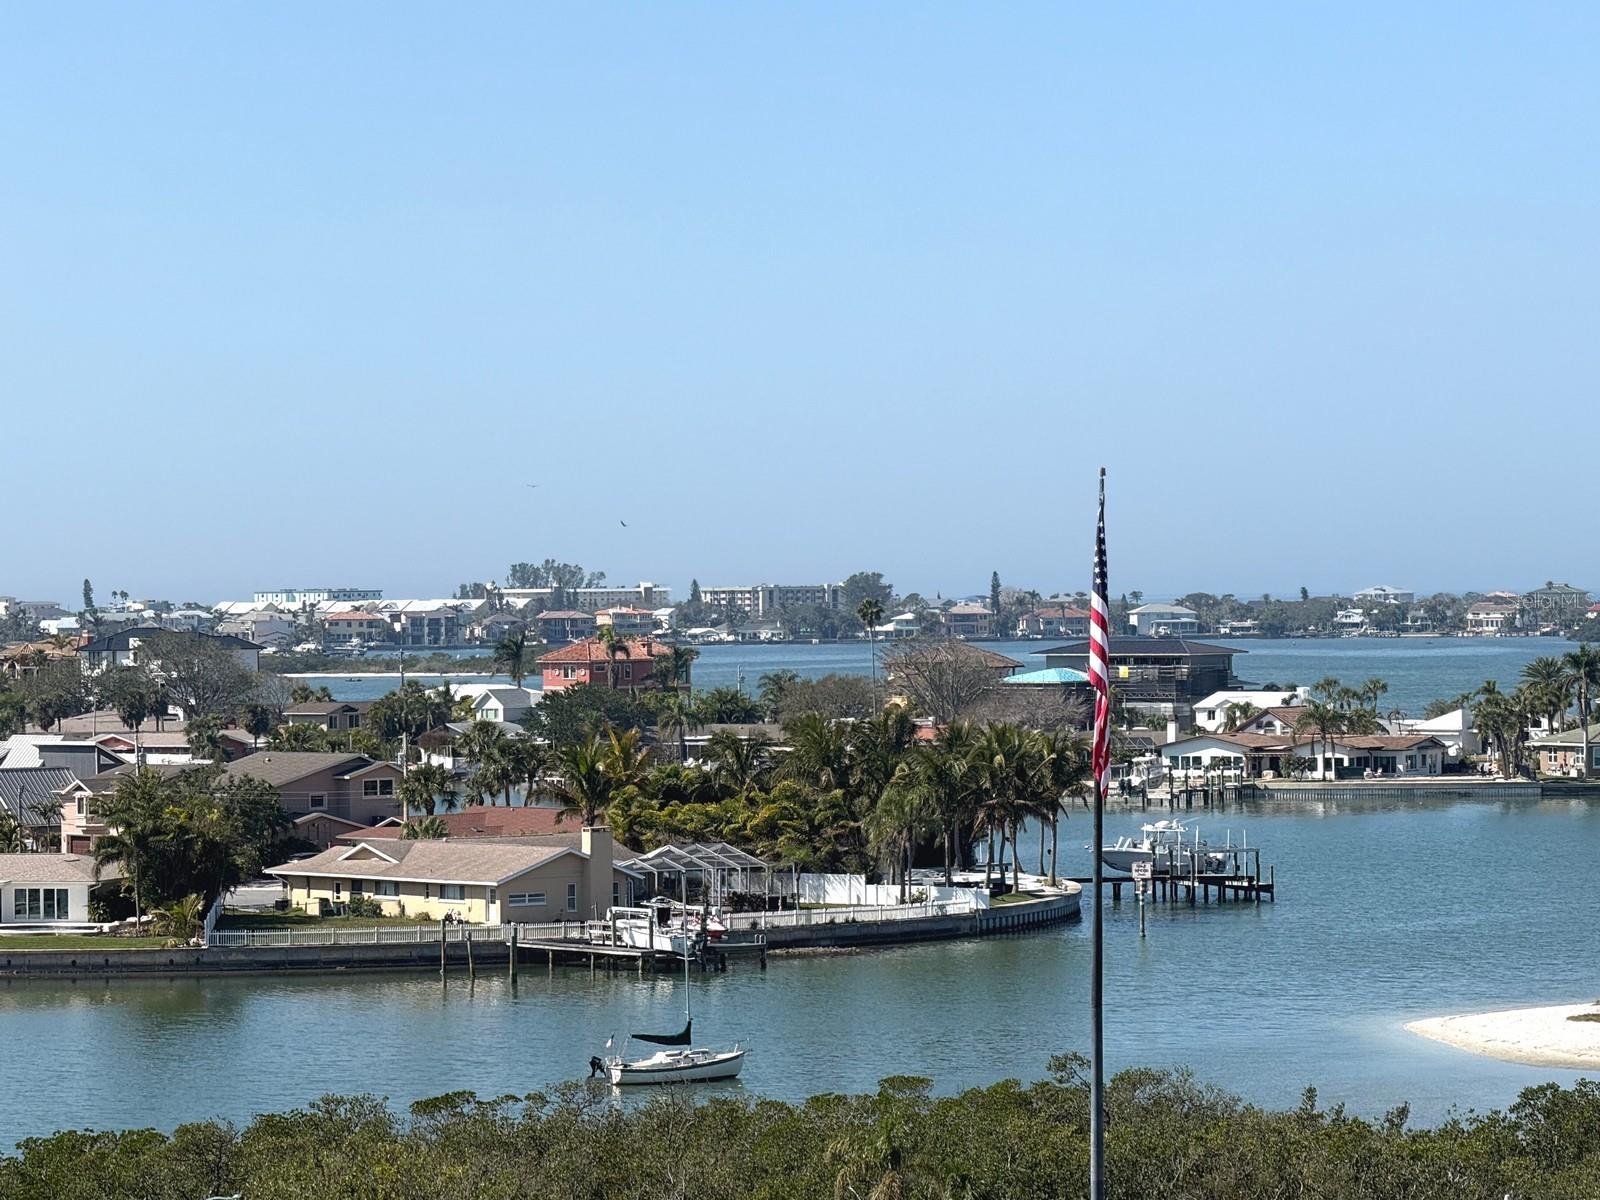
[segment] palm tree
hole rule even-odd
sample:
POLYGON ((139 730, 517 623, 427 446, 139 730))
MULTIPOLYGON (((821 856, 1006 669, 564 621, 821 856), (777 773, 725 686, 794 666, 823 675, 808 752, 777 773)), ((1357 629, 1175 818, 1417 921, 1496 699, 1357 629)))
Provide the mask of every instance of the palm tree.
POLYGON ((800 675, 796 671, 789 669, 781 669, 763 674, 758 678, 759 697, 766 708, 769 721, 778 719, 780 705, 783 694, 791 687, 800 681, 800 675))
POLYGON ((403 817, 407 821, 415 811, 432 817, 437 807, 450 812, 458 806, 459 796, 452 773, 444 766, 433 763, 422 763, 409 769, 399 786, 403 817))
POLYGON ((549 760, 549 750, 547 745, 530 737, 512 737, 507 743, 504 753, 509 765, 518 774, 525 789, 524 805, 532 805, 538 793, 549 760))
POLYGON ((1020 886, 1020 863, 1017 843, 1020 826, 1029 816, 1040 815, 1039 797, 1046 790, 1041 775, 1043 764, 1038 745, 1017 726, 998 722, 986 730, 975 753, 980 791, 979 820, 989 833, 992 848, 997 833, 1003 845, 1009 832, 1012 854, 1012 885, 1014 890, 1020 886))
POLYGON ((520 688, 527 673, 529 644, 526 627, 520 624, 510 628, 495 647, 492 658, 495 668, 513 679, 514 684, 520 688))
POLYGON ((605 770, 609 747, 595 732, 583 740, 563 747, 555 755, 556 776, 546 785, 562 804, 561 817, 576 816, 585 828, 596 825, 609 806, 614 789, 613 777, 605 770))
POLYGON ((1260 714, 1262 710, 1251 701, 1240 701, 1229 703, 1225 709, 1225 717, 1224 732, 1236 732, 1243 726, 1260 714))
POLYGON ((727 729, 713 733, 707 742, 706 755, 711 764, 711 775, 716 782, 734 796, 743 798, 762 788, 770 771, 771 761, 769 745, 764 737, 745 738, 727 729))
POLYGON ((834 721, 815 713, 807 713, 785 724, 785 736, 790 748, 777 770, 780 777, 797 781, 822 792, 829 792, 846 788, 850 777, 851 748, 847 724, 834 721))
POLYGON ((1389 686, 1385 681, 1376 677, 1369 679, 1356 690, 1370 705, 1374 717, 1379 713, 1379 703, 1382 696, 1388 692, 1389 686))
POLYGON ((676 735, 679 763, 687 760, 686 736, 688 732, 698 728, 701 723, 699 709, 689 694, 676 690, 660 698, 656 711, 657 728, 664 735, 676 735))
POLYGON ((868 597, 857 606, 856 615, 865 625, 872 657, 872 676, 875 684, 877 676, 877 665, 875 645, 875 628, 882 621, 884 613, 883 606, 876 598, 868 597))
POLYGON ((430 815, 419 821, 406 821, 401 832, 402 839, 411 840, 435 840, 447 837, 449 830, 445 822, 438 816, 430 815))
POLYGON ((699 651, 691 646, 673 644, 665 647, 663 652, 655 656, 651 676, 662 688, 689 693, 692 665, 699 655, 699 651))
MULTIPOLYGON (((1311 700, 1303 706, 1294 723, 1293 729, 1298 736, 1312 730, 1316 731, 1319 748, 1318 763, 1318 779, 1326 779, 1327 762, 1331 755, 1329 750, 1333 737, 1344 729, 1347 715, 1328 700, 1311 700)), ((1331 696, 1337 694, 1337 688, 1325 694, 1331 696)))
POLYGON ((1578 648, 1563 655, 1562 660, 1566 675, 1577 698, 1583 757, 1580 777, 1588 779, 1591 773, 1590 686, 1600 684, 1600 652, 1584 642, 1578 648))
POLYGON ((951 886, 962 842, 961 830, 970 828, 977 817, 978 799, 978 774, 974 767, 974 751, 979 739, 969 723, 957 721, 939 730, 933 742, 921 745, 912 754, 918 785, 923 789, 943 846, 945 886, 951 886))
POLYGON ((94 872, 97 881, 108 866, 114 866, 128 878, 138 919, 145 896, 155 894, 153 875, 167 831, 163 817, 168 805, 168 787, 162 775, 148 768, 140 768, 118 781, 115 790, 98 804, 99 814, 108 831, 93 844, 94 872))
POLYGON ((893 778, 867 814, 863 823, 869 847, 876 855, 889 861, 891 883, 898 877, 901 904, 907 902, 912 853, 918 833, 928 825, 934 798, 909 761, 902 761, 893 778))
POLYGON ((1550 733, 1559 732, 1567 710, 1571 706, 1574 680, 1568 673, 1562 657, 1546 655, 1534 659, 1524 667, 1521 676, 1525 684, 1532 689, 1539 702, 1538 709, 1550 733))
POLYGON ((1494 746, 1502 777, 1510 778, 1519 766, 1521 741, 1525 739, 1528 714, 1515 694, 1509 695, 1495 690, 1484 697, 1473 711, 1474 723, 1480 734, 1494 746))
POLYGON ((1091 777, 1090 751, 1088 742, 1081 734, 1064 732, 1042 732, 1034 734, 1040 752, 1044 759, 1044 778, 1048 788, 1043 800, 1048 812, 1051 836, 1049 883, 1054 886, 1057 881, 1058 824, 1068 796, 1082 796, 1088 789, 1091 777))
POLYGON ((629 649, 627 641, 616 632, 614 625, 604 625, 597 628, 596 635, 607 655, 608 661, 608 676, 609 686, 614 690, 619 688, 621 676, 618 659, 629 659, 629 649))
POLYGON ((29 850, 28 841, 24 828, 8 808, 0 807, 0 853, 21 853, 29 850))
POLYGON ((222 738, 222 723, 220 718, 213 716, 201 716, 190 719, 186 731, 186 739, 192 756, 197 759, 202 759, 212 762, 218 762, 226 758, 222 738))
POLYGON ((243 728, 252 736, 255 750, 259 748, 261 738, 270 733, 273 727, 275 714, 269 706, 261 703, 253 703, 246 706, 244 713, 243 728))

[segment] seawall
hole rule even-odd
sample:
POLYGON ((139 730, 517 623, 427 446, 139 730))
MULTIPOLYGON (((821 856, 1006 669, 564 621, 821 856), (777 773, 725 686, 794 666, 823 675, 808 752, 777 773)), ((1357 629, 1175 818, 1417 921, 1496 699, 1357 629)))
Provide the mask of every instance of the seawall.
MULTIPOLYGON (((441 944, 437 941, 328 945, 42 950, 0 951, 0 977, 159 976, 204 974, 323 973, 356 970, 439 970, 441 944)), ((1024 932, 1079 919, 1081 887, 1067 882, 1057 894, 966 913, 908 919, 819 921, 813 924, 767 928, 767 951, 893 945, 1024 932)), ((487 938, 471 942, 474 966, 504 968, 510 948, 504 940, 487 938)), ((445 944, 447 971, 466 971, 468 943, 453 939, 445 944)), ((590 956, 585 942, 573 941, 555 953, 580 961, 590 956)), ((542 961, 546 946, 522 944, 520 962, 542 961)))

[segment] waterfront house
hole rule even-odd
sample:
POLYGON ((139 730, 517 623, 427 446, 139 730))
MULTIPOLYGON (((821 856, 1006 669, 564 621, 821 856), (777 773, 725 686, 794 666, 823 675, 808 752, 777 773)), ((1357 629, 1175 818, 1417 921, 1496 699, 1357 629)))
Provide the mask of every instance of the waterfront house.
POLYGON ((354 897, 374 898, 387 915, 453 917, 470 923, 583 921, 603 918, 610 907, 632 903, 640 875, 615 864, 610 829, 586 828, 573 834, 544 837, 409 839, 380 837, 339 844, 310 858, 269 868, 267 873, 284 880, 291 906, 313 913, 337 911, 354 897))
MULTIPOLYGON (((1183 725, 1191 720, 1194 703, 1234 686, 1232 659, 1244 650, 1176 637, 1112 636, 1109 643, 1111 682, 1128 709, 1146 712, 1183 725)), ((1044 657, 1045 667, 1067 667, 1080 672, 1087 672, 1088 640, 1079 640, 1036 652, 1044 657)))
POLYGON ((1195 702, 1193 706, 1193 722, 1196 728, 1207 731, 1218 731, 1226 727, 1232 706, 1247 706, 1259 710, 1277 707, 1286 707, 1303 702, 1309 690, 1302 687, 1273 689, 1226 689, 1217 691, 1195 702))
POLYGON ((358 643, 365 644, 389 644, 394 638, 394 628, 389 617, 381 614, 360 610, 331 612, 322 618, 324 633, 323 642, 328 649, 336 649, 358 643))
POLYGON ((617 606, 598 610, 594 615, 595 627, 610 626, 618 636, 631 637, 653 634, 656 628, 656 622, 653 610, 624 606, 617 606))
POLYGON ((1185 606, 1176 604, 1149 603, 1130 610, 1128 614, 1128 621, 1133 633, 1142 636, 1167 637, 1183 637, 1200 633, 1200 626, 1197 612, 1185 606))
POLYGON ((115 881, 119 876, 114 866, 103 867, 97 878, 94 860, 87 855, 68 853, 2 853, 0 857, 0 924, 19 925, 79 924, 91 921, 89 908, 92 895, 100 887, 115 881))
POLYGON ((108 669, 143 665, 159 667, 159 662, 152 660, 145 643, 159 635, 180 639, 205 639, 203 643, 229 650, 241 667, 250 672, 258 671, 261 646, 237 636, 200 633, 171 633, 154 626, 132 626, 87 642, 76 651, 85 673, 95 674, 108 669))
MULTIPOLYGON (((1536 767, 1543 774, 1562 777, 1578 777, 1581 773, 1584 737, 1581 728, 1575 728, 1532 740, 1530 746, 1536 767)), ((1600 776, 1600 722, 1590 726, 1588 736, 1590 748, 1590 776, 1600 776)))
POLYGON ((594 635, 597 627, 596 614, 577 610, 554 610, 538 614, 536 619, 540 640, 550 645, 559 645, 581 641, 594 635))
POLYGON ((361 728, 366 714, 371 705, 371 701, 309 701, 292 705, 283 711, 285 723, 293 725, 312 725, 333 732, 347 732, 361 728))
POLYGON ((873 627, 872 634, 877 641, 890 641, 901 640, 918 636, 921 632, 922 622, 918 614, 910 610, 892 616, 886 621, 873 627))
POLYGON ((1462 706, 1434 718, 1410 718, 1396 716, 1384 722, 1391 734, 1429 735, 1438 738, 1446 747, 1452 760, 1458 761, 1466 756, 1480 753, 1482 744, 1475 727, 1471 711, 1462 706))
POLYGON ((1586 609, 1591 600, 1589 591, 1564 583, 1547 583, 1544 587, 1533 589, 1520 597, 1523 608, 1548 619, 1565 619, 1586 609))
POLYGON ((1485 600, 1469 605, 1465 615, 1465 629, 1468 634, 1480 636, 1502 636, 1518 628, 1519 605, 1515 602, 1485 600))
POLYGON ((993 638, 995 631, 995 615, 986 605, 974 603, 957 603, 942 610, 938 615, 941 633, 947 637, 960 639, 985 640, 993 638))
POLYGON ((1409 605, 1415 601, 1415 592, 1387 585, 1377 585, 1355 592, 1352 598, 1358 605, 1409 605))
POLYGON ((1336 632, 1354 634, 1364 630, 1368 624, 1367 615, 1364 609, 1357 607, 1352 607, 1337 610, 1333 618, 1333 625, 1336 632))
POLYGON ((1018 617, 1016 634, 1020 637, 1079 638, 1088 636, 1090 615, 1088 611, 1077 607, 1060 604, 1045 604, 1018 617))
POLYGON ((671 653, 671 647, 648 637, 617 642, 615 655, 599 638, 587 639, 548 653, 540 658, 543 688, 548 693, 583 684, 611 687, 621 691, 651 686, 656 659, 671 653))
POLYGON ((1282 777, 1291 771, 1296 760, 1310 763, 1309 773, 1327 778, 1352 778, 1380 772, 1386 777, 1436 776, 1443 773, 1447 757, 1446 745, 1432 735, 1333 735, 1325 742, 1313 733, 1302 734, 1234 733, 1215 732, 1177 739, 1160 748, 1169 769, 1180 771, 1215 769, 1238 771, 1245 779, 1282 777))

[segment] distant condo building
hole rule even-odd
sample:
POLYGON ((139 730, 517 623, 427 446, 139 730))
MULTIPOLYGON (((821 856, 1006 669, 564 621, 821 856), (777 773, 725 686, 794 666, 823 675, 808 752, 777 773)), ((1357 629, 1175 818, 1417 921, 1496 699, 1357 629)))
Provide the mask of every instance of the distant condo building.
POLYGON ((253 602, 257 607, 271 604, 281 608, 298 608, 330 601, 351 601, 360 602, 381 600, 383 596, 382 589, 340 588, 310 588, 306 589, 284 589, 268 591, 257 591, 253 593, 253 602))
POLYGON ((836 610, 844 603, 843 583, 820 583, 805 585, 783 585, 763 584, 701 588, 700 595, 702 603, 710 609, 736 612, 757 618, 775 615, 782 609, 801 606, 816 606, 836 610))

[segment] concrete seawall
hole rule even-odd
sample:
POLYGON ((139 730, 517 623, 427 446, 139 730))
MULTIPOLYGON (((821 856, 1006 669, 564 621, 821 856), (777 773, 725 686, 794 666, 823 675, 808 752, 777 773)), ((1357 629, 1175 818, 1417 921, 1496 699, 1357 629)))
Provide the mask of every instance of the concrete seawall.
POLYGON ((887 945, 1021 932, 1079 919, 1081 887, 1069 883, 1058 895, 968 913, 911 920, 860 920, 767 929, 768 950, 774 952, 790 949, 887 945))
MULTIPOLYGON (((441 944, 434 941, 417 943, 280 946, 43 950, 0 951, 0 977, 151 976, 268 973, 328 973, 353 970, 438 970, 441 944)), ((1023 932, 1079 919, 1081 888, 1067 883, 1059 894, 962 914, 898 920, 851 920, 767 929, 769 951, 892 945, 1023 932)), ((503 940, 472 941, 473 962, 479 967, 505 968, 510 947, 503 940)), ((453 940, 445 945, 450 973, 467 969, 467 943, 453 940)), ((519 961, 540 961, 545 950, 524 945, 519 961)), ((565 953, 579 958, 585 954, 585 943, 573 942, 565 953)))

